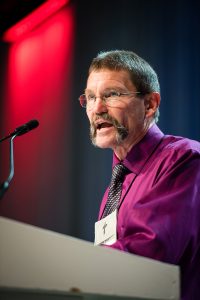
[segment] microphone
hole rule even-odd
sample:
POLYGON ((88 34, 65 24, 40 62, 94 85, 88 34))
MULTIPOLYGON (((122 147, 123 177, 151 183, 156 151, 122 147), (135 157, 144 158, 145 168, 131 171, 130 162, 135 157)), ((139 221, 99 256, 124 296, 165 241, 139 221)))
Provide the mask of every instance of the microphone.
POLYGON ((12 135, 17 134, 17 136, 22 135, 28 132, 33 129, 37 128, 39 124, 40 123, 36 120, 32 120, 28 122, 21 126, 16 128, 14 132, 13 131, 12 135))
POLYGON ((37 128, 39 124, 40 123, 36 120, 32 120, 30 121, 19 127, 18 127, 11 133, 7 136, 2 138, 1 140, 0 138, 0 142, 1 142, 13 136, 19 136, 24 134, 28 132, 33 129, 37 128))
POLYGON ((0 186, 0 199, 2 198, 5 192, 9 187, 9 185, 14 175, 14 161, 13 146, 13 142, 14 138, 20 135, 22 135, 37 127, 38 127, 39 123, 37 120, 32 120, 30 121, 19 127, 18 127, 11 133, 7 136, 1 139, 0 138, 0 142, 1 142, 11 137, 10 142, 10 172, 8 177, 6 181, 3 182, 0 186))

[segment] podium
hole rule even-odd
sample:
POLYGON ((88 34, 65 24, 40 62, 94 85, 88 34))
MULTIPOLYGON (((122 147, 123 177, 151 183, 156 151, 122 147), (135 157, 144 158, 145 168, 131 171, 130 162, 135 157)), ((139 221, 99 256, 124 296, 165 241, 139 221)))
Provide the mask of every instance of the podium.
POLYGON ((179 267, 150 259, 112 249, 99 246, 94 246, 92 243, 47 230, 39 228, 6 218, 0 217, 0 300, 22 300, 26 299, 31 300, 35 299, 39 300, 78 299, 114 299, 118 300, 127 299, 165 300, 170 299, 179 300, 179 267))

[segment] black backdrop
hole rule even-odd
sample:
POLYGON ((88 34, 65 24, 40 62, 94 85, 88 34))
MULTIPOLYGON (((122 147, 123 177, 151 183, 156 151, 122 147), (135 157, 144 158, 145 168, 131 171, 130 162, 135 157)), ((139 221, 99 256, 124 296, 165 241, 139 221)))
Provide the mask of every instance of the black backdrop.
MULTIPOLYGON (((161 102, 159 126, 166 133, 186 136, 190 138, 199 140, 200 134, 200 122, 199 118, 200 106, 200 78, 199 74, 200 64, 200 25, 198 1, 184 0, 165 1, 161 0, 113 0, 87 1, 77 0, 71 2, 75 10, 75 45, 71 89, 71 115, 70 124, 62 122, 66 133, 69 125, 71 133, 66 141, 68 156, 62 155, 63 173, 60 177, 60 184, 65 185, 67 179, 67 188, 57 194, 57 199, 50 198, 55 187, 44 184, 43 189, 48 189, 48 197, 45 201, 46 208, 41 213, 39 199, 35 199, 38 213, 31 219, 28 214, 25 219, 18 215, 12 210, 12 206, 6 205, 6 201, 12 201, 9 190, 0 205, 1 215, 7 216, 49 229, 88 240, 93 240, 94 223, 97 218, 98 210, 104 190, 109 182, 111 172, 112 154, 110 150, 103 150, 95 148, 90 144, 88 121, 84 110, 79 107, 78 97, 84 89, 86 82, 88 66, 92 58, 100 51, 104 50, 119 49, 132 50, 144 58, 152 65, 159 75, 161 87, 161 102), (65 170, 70 174, 69 178, 64 178, 65 170), (65 218, 70 218, 67 223, 65 218), (59 202, 59 209, 56 208, 59 202)), ((1 44, 1 59, 6 57, 5 45, 1 44)), ((38 189, 38 195, 41 191, 41 185, 38 189)), ((24 205, 29 206, 28 199, 24 205)), ((48 155, 50 149, 45 152, 48 155)), ((34 186, 37 190, 37 182, 34 186)))

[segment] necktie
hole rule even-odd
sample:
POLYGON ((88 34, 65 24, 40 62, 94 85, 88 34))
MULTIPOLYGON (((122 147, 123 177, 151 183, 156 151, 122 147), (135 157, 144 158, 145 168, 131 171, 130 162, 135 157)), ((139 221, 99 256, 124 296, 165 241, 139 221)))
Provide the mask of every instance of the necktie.
POLYGON ((117 208, 121 195, 122 188, 122 184, 125 176, 130 171, 122 164, 120 163, 116 165, 115 166, 113 169, 111 181, 109 189, 108 197, 104 211, 102 218, 103 218, 112 212, 117 208))

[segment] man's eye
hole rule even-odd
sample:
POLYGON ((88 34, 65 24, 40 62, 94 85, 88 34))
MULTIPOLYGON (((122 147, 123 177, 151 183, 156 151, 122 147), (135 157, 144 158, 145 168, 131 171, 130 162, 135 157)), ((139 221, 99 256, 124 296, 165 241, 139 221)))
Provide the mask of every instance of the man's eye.
POLYGON ((116 91, 111 91, 105 94, 105 98, 115 98, 119 97, 119 93, 116 91))
POLYGON ((87 97, 87 101, 95 101, 95 98, 97 98, 93 95, 87 95, 86 99, 87 97))

